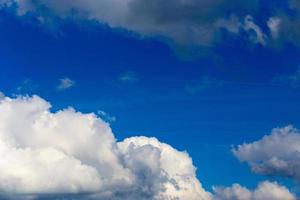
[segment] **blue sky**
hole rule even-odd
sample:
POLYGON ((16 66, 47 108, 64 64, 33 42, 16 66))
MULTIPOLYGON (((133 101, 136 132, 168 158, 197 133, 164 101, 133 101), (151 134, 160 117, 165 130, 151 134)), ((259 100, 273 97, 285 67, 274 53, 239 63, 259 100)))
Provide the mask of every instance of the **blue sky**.
MULTIPOLYGON (((52 103, 52 112, 70 106, 82 112, 93 112, 104 111, 106 120, 110 122, 116 138, 120 141, 130 136, 143 135, 156 138, 180 150, 185 150, 190 154, 197 169, 197 175, 206 190, 210 190, 214 184, 228 186, 237 182, 252 189, 262 180, 275 180, 293 190, 298 186, 288 179, 257 175, 250 170, 248 165, 239 162, 231 152, 233 146, 258 140, 275 128, 290 125, 300 127, 299 111, 300 87, 300 62, 299 35, 292 30, 299 28, 298 15, 289 6, 289 1, 258 1, 258 5, 245 7, 224 4, 220 9, 229 17, 231 12, 235 12, 241 22, 245 13, 251 15, 257 27, 270 38, 271 34, 265 22, 274 14, 291 16, 291 33, 289 38, 267 39, 265 44, 258 41, 258 32, 253 28, 240 28, 239 33, 233 33, 224 28, 215 33, 214 41, 181 41, 181 36, 175 36, 169 32, 150 34, 151 30, 141 30, 140 25, 132 26, 122 25, 116 28, 111 28, 109 19, 107 24, 101 24, 101 18, 96 20, 60 18, 51 13, 43 15, 44 10, 30 10, 23 14, 15 14, 17 8, 3 8, 0 12, 0 90, 8 96, 36 94, 52 103), (42 16, 49 22, 42 23, 38 21, 37 14, 42 16)), ((208 12, 207 18, 214 19, 216 14, 208 12)))

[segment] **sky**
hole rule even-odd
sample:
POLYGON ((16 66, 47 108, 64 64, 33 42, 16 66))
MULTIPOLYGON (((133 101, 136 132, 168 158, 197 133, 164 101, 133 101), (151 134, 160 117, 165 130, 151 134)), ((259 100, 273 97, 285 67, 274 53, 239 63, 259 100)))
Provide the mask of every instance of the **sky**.
POLYGON ((300 130, 299 107, 300 93, 300 4, 297 0, 174 0, 170 1, 154 0, 150 2, 145 0, 63 0, 59 1, 41 0, 0 0, 0 155, 5 158, 0 162, 0 199, 76 199, 187 200, 298 200, 300 195, 300 130), (64 174, 65 180, 58 175, 64 174))

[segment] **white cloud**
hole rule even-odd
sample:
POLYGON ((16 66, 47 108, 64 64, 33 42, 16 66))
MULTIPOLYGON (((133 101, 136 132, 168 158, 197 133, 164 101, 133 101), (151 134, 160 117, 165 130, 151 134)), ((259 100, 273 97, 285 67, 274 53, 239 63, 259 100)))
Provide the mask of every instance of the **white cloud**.
POLYGON ((59 85, 57 87, 58 90, 63 90, 68 89, 74 86, 75 85, 75 81, 74 81, 67 77, 60 79, 59 85))
MULTIPOLYGON (((256 189, 252 191, 237 184, 227 188, 221 187, 215 187, 212 194, 204 190, 195 173, 196 169, 193 165, 192 160, 187 153, 178 151, 167 144, 159 142, 156 138, 140 137, 132 137, 119 142, 115 138, 109 125, 94 114, 85 114, 78 112, 71 108, 58 111, 54 113, 50 112, 50 104, 38 96, 28 97, 19 96, 15 98, 1 98, 0 105, 0 198, 9 199, 35 199, 49 195, 49 199, 62 199, 133 200, 169 200, 173 199, 188 200, 293 200, 297 199, 288 189, 275 183, 267 182, 260 183, 256 189)), ((284 155, 280 157, 284 162, 288 162, 287 157, 295 161, 295 151, 299 146, 299 135, 296 129, 288 127, 274 130, 273 135, 265 137, 263 142, 239 146, 238 150, 234 150, 236 155, 242 160, 247 160, 251 157, 255 162, 260 155, 263 159, 269 154, 284 155)))
POLYGON ((0 167, 0 194, 23 199, 27 197, 33 198, 50 195, 58 198, 62 195, 81 194, 85 199, 140 200, 162 200, 177 199, 200 200, 211 200, 211 195, 203 189, 195 174, 195 169, 190 158, 187 153, 178 151, 166 144, 159 142, 156 138, 136 137, 128 138, 121 142, 117 142, 108 124, 93 114, 84 114, 71 109, 61 110, 55 113, 49 112, 50 104, 38 96, 28 97, 20 97, 13 98, 6 97, 0 101, 0 154, 1 158, 0 167))
POLYGON ((250 165, 252 170, 256 173, 264 175, 279 176, 288 177, 292 178, 296 180, 300 180, 300 136, 299 131, 291 126, 286 127, 273 129, 271 135, 264 136, 261 140, 256 141, 252 143, 240 145, 233 150, 234 155, 241 161, 246 162, 250 165))
POLYGON ((215 187, 214 189, 215 195, 215 199, 213 200, 296 200, 296 198, 288 189, 283 186, 281 186, 275 182, 270 182, 266 181, 259 184, 256 189, 252 191, 247 188, 243 187, 238 184, 235 184, 230 187, 225 188, 223 187, 215 187))

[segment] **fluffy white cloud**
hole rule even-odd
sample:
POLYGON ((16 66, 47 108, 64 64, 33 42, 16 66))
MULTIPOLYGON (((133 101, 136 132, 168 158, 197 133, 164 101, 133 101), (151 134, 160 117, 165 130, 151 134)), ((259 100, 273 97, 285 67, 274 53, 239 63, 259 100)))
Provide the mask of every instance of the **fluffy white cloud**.
POLYGON ((18 97, 13 99, 6 97, 0 99, 0 196, 11 197, 34 198, 50 195, 57 198, 67 195, 78 194, 84 195, 84 199, 108 199, 115 200, 119 199, 160 200, 180 199, 197 200, 210 200, 212 195, 204 190, 195 175, 195 169, 190 158, 187 153, 178 151, 166 144, 161 143, 154 138, 138 137, 128 138, 121 142, 117 142, 108 124, 98 118, 93 114, 84 114, 71 109, 61 110, 54 113, 50 111, 50 104, 36 95, 32 97, 18 97))
POLYGON ((253 171, 259 174, 267 175, 278 176, 290 177, 296 180, 300 180, 300 136, 299 131, 291 126, 286 127, 273 129, 271 135, 265 136, 260 140, 252 143, 240 145, 235 149, 232 150, 234 154, 240 161, 247 162, 251 167, 253 171))
POLYGON ((192 163, 192 162, 187 153, 175 151, 171 146, 161 143, 154 138, 138 137, 134 137, 125 140, 117 145, 124 156, 125 165, 134 171, 134 174, 143 174, 143 176, 138 177, 138 186, 137 191, 148 191, 152 193, 154 192, 150 190, 157 190, 154 199, 159 199, 163 200, 174 199, 205 200, 209 200, 211 195, 202 189, 201 185, 197 179, 193 178, 195 174, 195 168, 192 163), (160 189, 164 187, 164 191, 160 189))
POLYGON ((259 184, 256 189, 252 191, 247 188, 243 187, 238 184, 235 184, 230 187, 225 188, 219 187, 214 188, 215 195, 215 199, 213 200, 296 200, 296 197, 286 188, 277 184, 276 182, 270 182, 266 181, 259 184))

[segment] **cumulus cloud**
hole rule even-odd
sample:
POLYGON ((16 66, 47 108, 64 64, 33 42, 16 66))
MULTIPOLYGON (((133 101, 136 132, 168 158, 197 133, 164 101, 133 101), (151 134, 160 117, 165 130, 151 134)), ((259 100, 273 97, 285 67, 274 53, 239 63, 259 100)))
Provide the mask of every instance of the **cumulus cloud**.
MULTIPOLYGON (((122 141, 117 141, 109 125, 95 114, 86 114, 78 112, 71 108, 54 112, 50 111, 51 104, 37 96, 28 97, 18 96, 12 99, 3 95, 0 99, 0 199, 47 199, 136 200, 256 200, 295 200, 296 198, 288 189, 276 183, 268 182, 261 182, 255 190, 250 190, 237 184, 227 188, 221 187, 215 187, 212 193, 205 191, 195 174, 196 169, 193 165, 192 160, 187 153, 176 150, 169 145, 161 142, 154 138, 142 137, 135 137, 127 138, 122 141)), ((273 135, 265 138, 266 142, 261 142, 253 149, 264 148, 264 144, 274 151, 273 144, 277 146, 276 150, 284 156, 278 157, 288 163, 287 157, 295 159, 299 145, 299 135, 296 129, 289 127, 282 129, 275 129, 273 135), (273 143, 269 144, 269 137, 272 138, 273 143), (286 149, 294 147, 294 151, 286 149)), ((253 153, 251 143, 249 147, 240 146, 234 153, 242 158, 253 157, 256 162, 256 155, 265 158, 265 154, 259 154, 265 150, 253 153)), ((292 162, 287 164, 291 166, 297 162, 292 162)))
POLYGON ((70 88, 74 86, 75 85, 75 81, 74 81, 67 77, 60 79, 59 84, 57 87, 58 90, 65 90, 70 88))
POLYGON ((251 143, 240 145, 233 150, 234 155, 242 162, 246 162, 250 165, 253 172, 264 175, 274 176, 289 177, 300 182, 300 132, 292 126, 288 126, 286 127, 273 129, 271 135, 264 136, 262 139, 251 143))
POLYGON ((286 187, 282 186, 281 186, 275 182, 270 182, 266 181, 259 184, 256 189, 252 190, 250 190, 238 184, 235 184, 230 187, 225 188, 223 187, 215 187, 214 189, 215 195, 215 199, 213 200, 296 200, 296 199, 295 195, 290 192, 286 187))
POLYGON ((196 177, 195 170, 191 159, 186 152, 180 152, 168 145, 160 142, 156 138, 138 137, 128 138, 123 141, 117 142, 109 125, 94 114, 84 114, 71 109, 60 110, 54 113, 49 110, 51 105, 38 96, 26 97, 19 96, 15 98, 4 97, 0 99, 0 197, 22 199, 28 198, 32 199, 50 196, 54 199, 73 197, 69 199, 93 199, 130 200, 134 199, 145 200, 168 200, 172 199, 211 200, 211 194, 205 191, 196 177), (80 195, 75 197, 71 195, 80 195))

